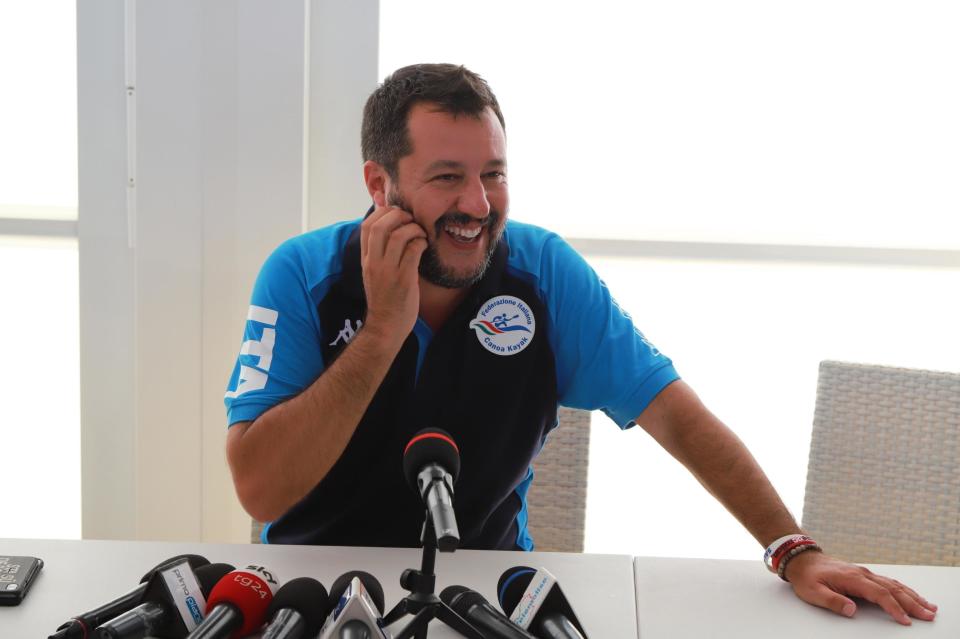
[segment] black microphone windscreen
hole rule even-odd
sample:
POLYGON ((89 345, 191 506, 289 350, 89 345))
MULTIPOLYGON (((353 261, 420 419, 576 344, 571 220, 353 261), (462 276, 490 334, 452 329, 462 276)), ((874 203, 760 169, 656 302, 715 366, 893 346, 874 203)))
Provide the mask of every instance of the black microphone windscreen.
POLYGON ((519 603, 531 580, 536 573, 535 569, 524 566, 515 566, 505 571, 498 581, 497 592, 500 605, 505 614, 510 615, 519 603))
POLYGON ((460 455, 456 444, 450 435, 441 429, 430 428, 419 431, 408 443, 403 454, 403 471, 407 482, 414 490, 418 490, 417 481, 417 476, 424 466, 430 463, 436 463, 445 469, 456 482, 460 467, 460 455))
POLYGON ((305 618, 306 625, 305 635, 311 637, 316 635, 329 612, 328 592, 319 581, 310 577, 299 577, 286 582, 277 592, 271 602, 266 615, 269 621, 280 609, 293 609, 305 618))
POLYGON ((453 607, 452 601, 459 595, 469 590, 468 588, 458 585, 451 585, 442 590, 439 596, 442 601, 449 607, 453 607))
POLYGON ((190 564, 191 568, 195 571, 202 566, 210 564, 209 560, 202 556, 193 554, 184 554, 169 558, 161 562, 145 574, 140 581, 141 584, 148 582, 154 573, 173 564, 179 563, 186 561, 190 564))
POLYGON ((445 588, 440 594, 440 599, 448 606, 462 616, 466 616, 467 612, 472 605, 487 603, 486 599, 479 593, 463 586, 456 585, 445 588))
POLYGON ((235 570, 234 566, 224 563, 215 563, 202 566, 194 571, 204 597, 208 597, 214 586, 227 574, 235 570))
POLYGON ((335 580, 331 586, 329 595, 328 610, 333 610, 346 590, 353 577, 358 577, 370 596, 378 611, 382 615, 384 608, 384 593, 381 585, 377 579, 372 575, 364 571, 350 571, 342 575, 335 580))

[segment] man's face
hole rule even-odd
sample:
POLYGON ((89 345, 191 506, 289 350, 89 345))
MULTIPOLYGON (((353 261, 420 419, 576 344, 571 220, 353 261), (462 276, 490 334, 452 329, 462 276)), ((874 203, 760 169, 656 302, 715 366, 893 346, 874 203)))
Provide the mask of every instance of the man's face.
POLYGON ((482 277, 504 228, 509 201, 506 177, 505 135, 496 115, 488 108, 478 118, 467 115, 454 116, 436 110, 429 102, 413 106, 408 117, 408 130, 413 152, 399 160, 396 180, 388 180, 387 202, 410 212, 428 235, 428 248, 421 259, 420 276, 430 283, 447 288, 459 288, 471 285, 482 277))

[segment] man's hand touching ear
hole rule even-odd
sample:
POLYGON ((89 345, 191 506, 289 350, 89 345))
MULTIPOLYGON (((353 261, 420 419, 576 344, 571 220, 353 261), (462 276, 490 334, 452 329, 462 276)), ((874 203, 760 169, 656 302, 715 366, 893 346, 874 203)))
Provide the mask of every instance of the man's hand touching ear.
POLYGON ((418 270, 421 256, 428 246, 427 235, 423 228, 414 221, 412 214, 398 207, 387 205, 382 193, 377 193, 375 199, 376 209, 362 222, 360 240, 363 281, 367 305, 367 312, 363 330, 376 333, 390 342, 401 344, 412 330, 419 312, 419 287, 418 270))

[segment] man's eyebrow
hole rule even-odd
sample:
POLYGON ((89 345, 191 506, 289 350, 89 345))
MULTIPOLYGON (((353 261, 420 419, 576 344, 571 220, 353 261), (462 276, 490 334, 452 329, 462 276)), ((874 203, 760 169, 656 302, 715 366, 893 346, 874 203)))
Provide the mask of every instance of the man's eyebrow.
POLYGON ((426 173, 432 173, 436 171, 445 169, 452 170, 459 170, 464 168, 463 164, 459 162, 451 160, 437 160, 428 165, 426 169, 426 173))
MULTIPOLYGON (((428 165, 425 170, 426 173, 431 173, 442 170, 462 170, 466 167, 463 163, 451 160, 437 160, 428 165)), ((506 162, 501 159, 493 159, 486 163, 484 170, 497 169, 502 169, 506 167, 506 162)))

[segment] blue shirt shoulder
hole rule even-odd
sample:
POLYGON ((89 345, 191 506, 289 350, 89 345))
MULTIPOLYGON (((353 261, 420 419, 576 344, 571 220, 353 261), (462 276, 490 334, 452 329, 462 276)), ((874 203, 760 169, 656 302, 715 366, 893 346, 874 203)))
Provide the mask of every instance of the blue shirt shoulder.
POLYGON ((324 367, 319 340, 321 334, 317 309, 319 303, 342 270, 342 252, 350 235, 361 220, 352 220, 305 233, 285 241, 266 260, 255 283, 247 316, 241 348, 229 381, 225 399, 229 425, 241 421, 251 421, 271 407, 299 393, 319 376, 324 367))
POLYGON ((557 234, 535 226, 510 220, 505 233, 510 248, 508 270, 536 287, 549 310, 548 336, 555 355, 559 398, 562 405, 588 410, 601 410, 622 428, 634 425, 634 420, 663 388, 678 377, 670 359, 662 353, 636 328, 630 315, 620 307, 605 284, 579 253, 557 234))

